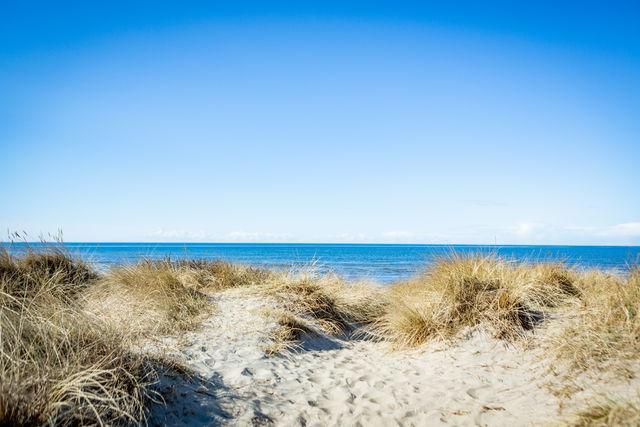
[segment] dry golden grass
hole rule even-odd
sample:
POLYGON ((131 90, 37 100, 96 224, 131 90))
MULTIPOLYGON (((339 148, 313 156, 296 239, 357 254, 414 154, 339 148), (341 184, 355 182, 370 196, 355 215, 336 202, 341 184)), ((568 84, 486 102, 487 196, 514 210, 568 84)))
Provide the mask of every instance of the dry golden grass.
POLYGON ((287 310, 294 315, 300 315, 314 318, 325 332, 332 334, 350 331, 360 326, 370 323, 382 313, 385 302, 384 294, 372 286, 346 283, 343 279, 335 275, 317 275, 311 270, 304 271, 273 272, 268 279, 264 281, 256 288, 259 292, 276 298, 279 303, 287 310))
POLYGON ((558 308, 564 309, 570 319, 553 342, 554 350, 561 359, 582 370, 605 367, 624 368, 627 361, 640 359, 640 269, 633 267, 626 278, 598 271, 577 272, 559 263, 513 263, 493 256, 454 255, 438 260, 431 268, 413 279, 393 285, 387 292, 387 303, 382 314, 374 320, 370 333, 380 338, 391 342, 398 348, 416 347, 432 339, 451 338, 467 327, 483 325, 489 328, 496 337, 512 339, 518 337, 544 319, 546 314, 558 308))
POLYGON ((576 284, 581 274, 558 262, 537 262, 535 263, 527 263, 515 265, 510 264, 505 274, 512 276, 511 280, 517 282, 520 287, 524 290, 530 303, 535 305, 539 308, 550 308, 565 304, 569 301, 573 301, 581 296, 581 292, 576 284))
POLYGON ((184 259, 173 261, 167 259, 160 262, 176 270, 180 279, 185 285, 193 288, 210 292, 259 284, 267 280, 273 273, 268 270, 240 264, 236 264, 219 260, 191 259, 184 259))
POLYGON ((299 347, 299 342, 303 335, 310 333, 312 329, 304 320, 288 311, 280 310, 271 310, 268 315, 275 318, 278 326, 270 333, 271 342, 264 347, 264 351, 269 356, 287 351, 293 350, 299 347))
POLYGON ((59 248, 47 248, 41 252, 30 250, 18 259, 2 250, 0 257, 0 425, 15 425, 126 424, 144 421, 144 403, 147 397, 148 370, 142 357, 131 354, 122 345, 123 338, 119 333, 88 317, 80 310, 76 300, 78 293, 97 277, 82 263, 68 256, 59 248))
POLYGON ((85 311, 86 310, 117 329, 127 330, 128 334, 150 336, 177 332, 193 328, 198 322, 202 315, 212 307, 206 295, 194 288, 201 287, 201 282, 192 282, 193 277, 187 273, 185 268, 169 260, 158 261, 144 260, 135 264, 118 266, 113 268, 95 284, 83 294, 85 311))
POLYGON ((533 328, 543 317, 542 309, 556 305, 579 294, 573 283, 573 273, 559 264, 514 264, 493 256, 451 254, 450 258, 440 258, 434 266, 412 280, 395 284, 388 291, 388 304, 383 315, 376 319, 371 330, 372 335, 392 342, 398 348, 416 347, 431 339, 440 339, 453 337, 465 328, 480 325, 488 326, 496 337, 512 339, 521 336, 525 331, 533 328))
POLYGON ((600 271, 593 271, 582 273, 576 282, 581 294, 580 306, 576 308, 573 318, 569 324, 556 339, 555 346, 561 358, 570 361, 573 367, 583 370, 604 367, 624 369, 627 361, 640 359, 640 270, 636 267, 631 270, 626 278, 604 273, 600 271))
POLYGON ((173 333, 192 328, 197 325, 202 315, 210 310, 212 306, 205 293, 219 291, 230 288, 254 285, 266 280, 272 274, 267 270, 215 260, 189 259, 172 260, 168 258, 163 260, 142 260, 135 264, 116 266, 84 293, 85 309, 116 327, 126 329, 131 333, 148 336, 156 334, 173 333))
POLYGON ((16 298, 29 299, 38 297, 38 295, 55 297, 59 299, 72 299, 96 280, 98 276, 86 263, 67 254, 62 246, 54 245, 47 245, 37 250, 30 247, 20 256, 12 256, 5 248, 0 248, 0 280, 4 282, 5 291, 16 298))
POLYGON ((597 404, 581 412, 570 421, 569 425, 576 427, 635 427, 640 425, 640 408, 636 403, 628 402, 617 402, 608 398, 605 402, 597 404))

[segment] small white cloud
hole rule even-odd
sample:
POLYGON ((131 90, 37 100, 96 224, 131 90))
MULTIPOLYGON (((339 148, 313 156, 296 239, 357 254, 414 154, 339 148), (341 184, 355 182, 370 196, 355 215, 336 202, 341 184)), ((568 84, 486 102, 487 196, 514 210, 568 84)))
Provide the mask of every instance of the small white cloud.
POLYGON ((340 233, 342 234, 332 235, 328 236, 327 241, 331 242, 340 243, 364 243, 374 241, 371 237, 363 233, 340 233))
POLYGON ((194 231, 174 230, 156 229, 151 235, 156 238, 166 239, 171 240, 202 240, 206 239, 207 235, 204 231, 194 231))
POLYGON ((508 232, 514 237, 516 243, 568 244, 638 244, 640 241, 640 222, 635 222, 625 223, 609 226, 558 226, 536 222, 524 221, 515 226, 510 228, 508 232))
POLYGON ((608 228, 605 232, 611 236, 628 237, 640 237, 640 222, 632 222, 630 223, 624 223, 613 226, 608 228))
POLYGON ((219 241, 234 242, 276 242, 289 241, 294 238, 294 234, 284 233, 257 232, 233 231, 223 236, 219 241))
POLYGON ((523 221, 516 226, 515 230, 515 234, 521 237, 530 237, 534 236, 547 228, 545 224, 527 221, 523 221))

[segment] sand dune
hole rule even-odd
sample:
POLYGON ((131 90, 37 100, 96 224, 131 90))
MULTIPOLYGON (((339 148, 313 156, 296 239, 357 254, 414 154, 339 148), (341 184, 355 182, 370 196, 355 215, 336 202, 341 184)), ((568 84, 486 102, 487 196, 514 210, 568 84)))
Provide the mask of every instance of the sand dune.
POLYGON ((626 278, 599 271, 574 271, 557 264, 516 264, 489 257, 447 258, 414 279, 382 289, 362 283, 348 283, 334 275, 315 275, 310 272, 267 271, 212 260, 144 261, 114 268, 102 277, 58 249, 17 258, 0 250, 1 343, 0 424, 13 425, 49 424, 254 425, 561 425, 634 426, 640 424, 639 390, 640 270, 632 269, 626 278))
POLYGON ((337 339, 319 334, 306 335, 299 350, 269 357, 263 350, 269 342, 269 333, 277 324, 266 313, 277 303, 269 298, 247 295, 246 290, 235 289, 210 297, 217 306, 216 313, 206 320, 200 329, 181 338, 165 340, 164 345, 172 348, 171 353, 197 374, 189 381, 179 376, 162 378, 167 405, 158 405, 152 409, 150 424, 210 425, 348 425, 375 426, 401 425, 410 426, 439 425, 547 425, 561 418, 563 407, 547 385, 553 378, 542 358, 544 349, 540 346, 528 349, 491 338, 480 332, 470 332, 470 336, 454 343, 433 343, 414 351, 391 352, 385 343, 360 340, 337 339))

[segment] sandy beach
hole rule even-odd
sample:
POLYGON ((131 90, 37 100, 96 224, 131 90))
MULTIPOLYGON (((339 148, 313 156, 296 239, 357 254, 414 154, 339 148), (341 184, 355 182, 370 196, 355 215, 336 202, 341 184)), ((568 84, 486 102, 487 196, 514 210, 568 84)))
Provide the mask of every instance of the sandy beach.
POLYGON ((570 415, 605 395, 613 394, 621 399, 633 398, 640 385, 639 379, 605 381, 601 378, 591 378, 587 375, 570 381, 552 372, 546 352, 544 340, 550 333, 548 327, 539 330, 526 341, 515 344, 493 338, 477 328, 466 331, 456 341, 431 343, 416 350, 392 351, 386 343, 369 340, 330 337, 321 332, 319 326, 304 336, 295 348, 280 354, 268 356, 263 349, 270 344, 270 333, 278 324, 267 314, 278 303, 272 299, 249 295, 246 289, 226 291, 210 298, 217 308, 215 313, 204 321, 200 330, 175 338, 166 338, 158 345, 196 374, 189 379, 182 376, 163 377, 162 388, 166 404, 156 405, 151 412, 150 423, 162 425, 242 425, 317 426, 340 425, 369 426, 414 426, 437 425, 506 426, 563 425, 571 420, 570 415), (568 401, 552 390, 576 386, 579 390, 568 401))
POLYGON ((226 262, 197 259, 143 261, 114 267, 99 274, 92 267, 55 246, 17 256, 0 251, 0 377, 0 424, 63 424, 283 426, 421 426, 430 425, 525 426, 552 425, 597 426, 637 425, 640 420, 639 397, 640 270, 632 269, 626 277, 599 271, 577 271, 558 263, 517 263, 491 256, 450 255, 411 279, 386 286, 368 282, 353 282, 311 269, 271 270, 226 262))

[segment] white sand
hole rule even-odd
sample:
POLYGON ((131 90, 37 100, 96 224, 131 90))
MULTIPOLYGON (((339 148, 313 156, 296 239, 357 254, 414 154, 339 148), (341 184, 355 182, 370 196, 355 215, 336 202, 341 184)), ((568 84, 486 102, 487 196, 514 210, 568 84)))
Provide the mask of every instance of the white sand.
MULTIPOLYGON (((555 423, 569 411, 549 390, 546 384, 554 378, 548 371, 548 362, 541 358, 542 348, 525 349, 476 333, 454 345, 432 344, 412 352, 390 352, 385 344, 366 341, 344 341, 320 335, 307 338, 300 352, 268 357, 262 349, 269 343, 269 333, 277 325, 264 314, 266 309, 274 308, 275 301, 248 295, 244 290, 231 290, 212 297, 217 307, 216 313, 206 320, 200 329, 177 340, 165 340, 165 345, 174 346, 173 355, 197 374, 189 381, 180 376, 163 376, 162 385, 167 405, 156 405, 152 410, 150 424, 183 425, 292 425, 309 426, 346 425, 365 426, 486 425, 495 426, 546 425, 555 423)), ((593 394, 585 392, 582 401, 588 400, 593 394)), ((622 386, 623 391, 633 389, 627 384, 622 386)))

